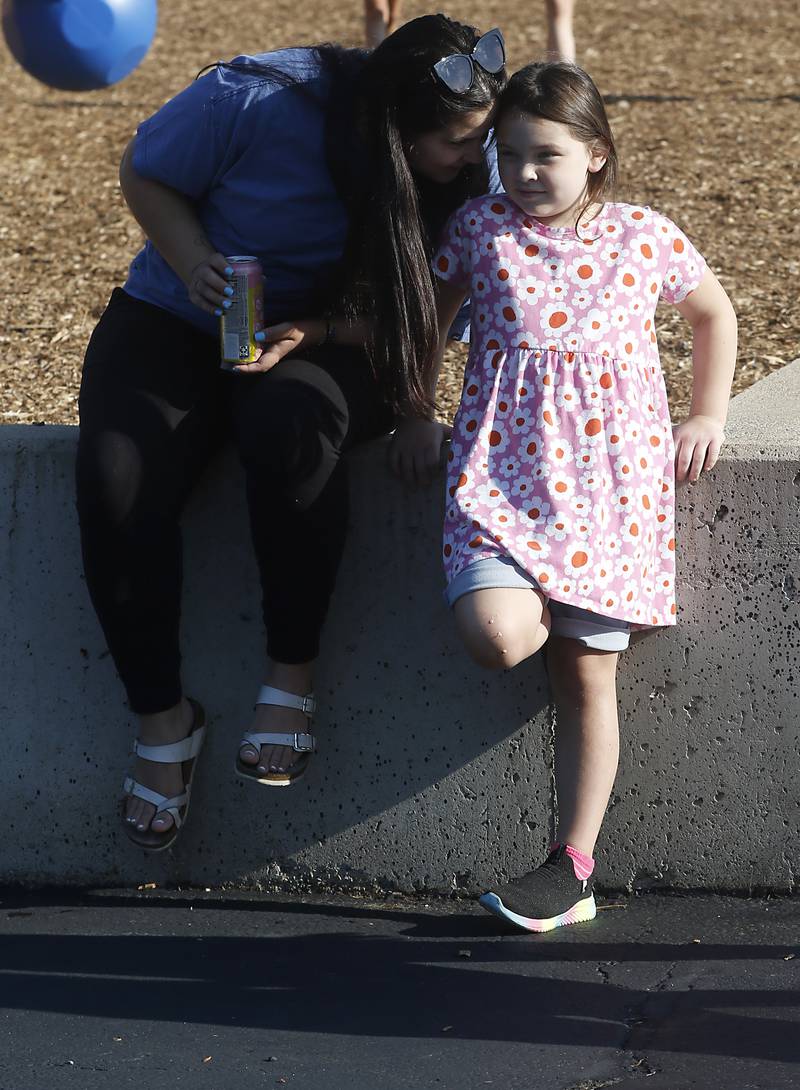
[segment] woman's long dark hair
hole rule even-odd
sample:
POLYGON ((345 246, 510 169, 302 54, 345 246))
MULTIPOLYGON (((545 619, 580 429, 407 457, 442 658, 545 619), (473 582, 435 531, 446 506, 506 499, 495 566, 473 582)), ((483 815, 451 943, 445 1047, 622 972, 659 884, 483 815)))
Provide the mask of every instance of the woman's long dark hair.
POLYGON ((475 64, 473 85, 465 92, 453 93, 434 74, 433 65, 450 53, 471 53, 480 34, 476 30, 437 14, 414 19, 390 35, 368 57, 355 87, 363 118, 361 134, 366 144, 371 189, 354 215, 346 257, 348 290, 345 303, 350 314, 372 316, 373 337, 369 349, 373 365, 391 401, 397 406, 405 402, 418 413, 432 410, 425 371, 434 355, 437 336, 434 280, 429 264, 445 218, 467 198, 488 190, 487 165, 465 170, 450 185, 439 185, 413 176, 405 151, 417 136, 443 128, 469 113, 493 107, 505 83, 505 71, 492 75, 475 64))
POLYGON ((366 319, 371 330, 367 351, 388 401, 396 407, 408 405, 416 412, 431 412, 426 370, 434 354, 437 337, 434 281, 429 261, 446 217, 468 198, 487 191, 488 179, 486 164, 464 169, 453 182, 443 186, 414 176, 405 153, 416 137, 445 127, 472 112, 493 107, 506 82, 505 70, 492 75, 475 63, 473 86, 463 93, 452 93, 434 74, 433 65, 451 53, 471 53, 480 33, 439 14, 413 19, 389 36, 371 53, 328 45, 315 48, 323 72, 328 76, 323 94, 294 76, 270 65, 237 62, 220 66, 264 77, 318 99, 326 114, 326 154, 332 177, 349 215, 349 231, 336 291, 328 291, 329 309, 341 309, 350 320, 366 319))

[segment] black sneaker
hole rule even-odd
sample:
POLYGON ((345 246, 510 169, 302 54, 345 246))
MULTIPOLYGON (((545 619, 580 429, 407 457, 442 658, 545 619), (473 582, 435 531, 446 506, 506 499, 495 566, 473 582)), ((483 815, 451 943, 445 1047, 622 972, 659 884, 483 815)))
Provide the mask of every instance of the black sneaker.
POLYGON ((546 932, 561 926, 594 919, 597 911, 592 889, 591 879, 581 880, 575 877, 572 859, 566 854, 566 846, 558 845, 539 868, 506 885, 485 893, 479 899, 479 903, 489 911, 527 931, 546 932))

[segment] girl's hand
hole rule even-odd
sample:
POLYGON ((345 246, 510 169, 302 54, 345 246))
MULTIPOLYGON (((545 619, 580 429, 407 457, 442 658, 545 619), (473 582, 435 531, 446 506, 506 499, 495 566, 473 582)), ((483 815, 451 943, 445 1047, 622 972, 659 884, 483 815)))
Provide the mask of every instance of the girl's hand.
POLYGON ((220 315, 226 302, 230 305, 231 288, 226 277, 233 271, 226 257, 219 253, 212 253, 194 266, 187 281, 188 294, 190 302, 207 312, 220 315), (226 293, 226 288, 230 288, 226 293))
POLYGON ((392 437, 388 455, 389 469, 407 484, 413 487, 430 484, 441 464, 441 450, 443 442, 452 434, 452 428, 439 422, 416 417, 407 417, 400 421, 392 437))
POLYGON ((310 319, 280 323, 256 333, 255 340, 266 345, 258 359, 248 364, 237 364, 234 369, 238 373, 256 373, 268 371, 289 354, 294 352, 302 346, 311 347, 321 344, 325 337, 326 327, 324 320, 310 319))
POLYGON ((716 463, 725 438, 723 426, 717 418, 707 416, 693 415, 679 425, 673 426, 673 435, 676 451, 676 477, 679 482, 687 479, 693 483, 697 482, 702 471, 712 469, 716 463))

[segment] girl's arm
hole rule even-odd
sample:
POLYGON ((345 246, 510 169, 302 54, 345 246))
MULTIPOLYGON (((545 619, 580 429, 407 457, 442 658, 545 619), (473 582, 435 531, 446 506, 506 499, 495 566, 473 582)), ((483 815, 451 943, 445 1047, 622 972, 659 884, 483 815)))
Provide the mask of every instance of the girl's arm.
MULTIPOLYGON (((394 434, 389 452, 389 466, 393 473, 410 485, 429 484, 439 467, 442 443, 450 434, 450 428, 429 417, 423 418, 409 413, 401 419, 394 434)), ((433 404, 449 330, 468 292, 467 286, 437 280, 437 311, 438 339, 436 352, 428 375, 428 388, 429 400, 433 404)))
POLYGON ((673 429, 676 449, 676 475, 678 482, 687 479, 695 483, 703 470, 710 470, 716 463, 724 438, 724 430, 735 366, 737 343, 737 319, 729 298, 711 270, 707 270, 699 286, 676 307, 691 326, 693 333, 693 384, 690 416, 673 429))
POLYGON ((224 291, 227 285, 224 275, 228 262, 225 256, 217 252, 208 239, 189 198, 169 186, 138 174, 133 165, 134 138, 127 146, 120 165, 120 183, 123 195, 134 217, 161 255, 187 287, 190 301, 207 312, 214 313, 226 298, 224 291))

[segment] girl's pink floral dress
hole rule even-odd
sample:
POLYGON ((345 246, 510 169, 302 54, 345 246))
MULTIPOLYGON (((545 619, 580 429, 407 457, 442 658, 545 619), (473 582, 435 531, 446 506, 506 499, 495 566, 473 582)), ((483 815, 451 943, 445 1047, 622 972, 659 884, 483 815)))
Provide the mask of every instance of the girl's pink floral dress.
POLYGON ((548 228, 526 214, 504 194, 472 199, 452 216, 433 266, 437 277, 465 285, 471 296, 471 345, 449 459, 443 553, 448 582, 470 563, 492 556, 508 556, 534 578, 548 597, 643 627, 675 624, 674 452, 669 411, 655 335, 654 314, 659 297, 677 304, 699 285, 706 268, 704 260, 673 222, 648 208, 614 203, 579 228, 548 228))

